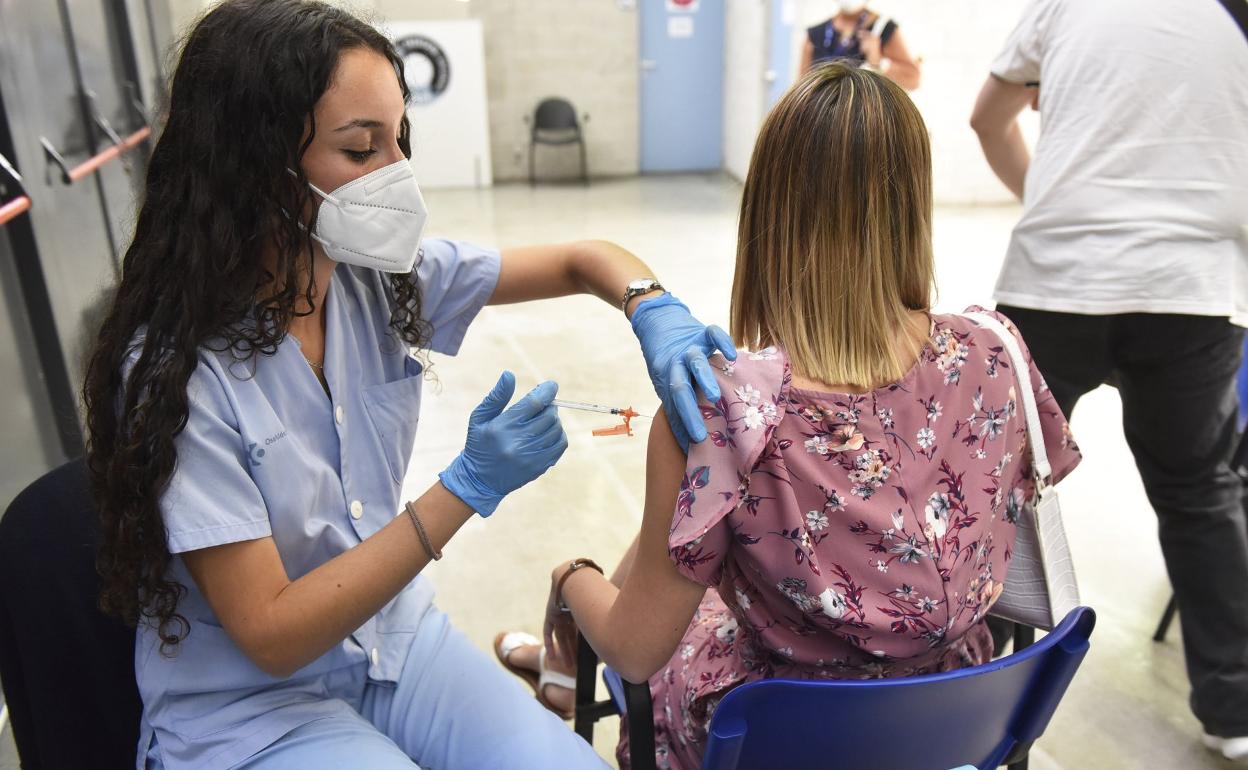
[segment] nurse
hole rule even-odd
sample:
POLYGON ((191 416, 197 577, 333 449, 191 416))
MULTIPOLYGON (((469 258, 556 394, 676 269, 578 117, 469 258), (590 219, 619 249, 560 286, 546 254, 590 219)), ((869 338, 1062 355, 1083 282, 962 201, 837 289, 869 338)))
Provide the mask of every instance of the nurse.
POLYGON ((691 383, 718 397, 705 355, 717 347, 736 355, 724 332, 704 327, 654 281, 648 267, 623 249, 599 242, 494 251, 452 241, 420 240, 426 210, 411 172, 402 62, 383 35, 340 9, 298 0, 232 0, 214 7, 190 33, 173 79, 167 124, 151 158, 145 194, 119 287, 93 350, 84 394, 89 432, 88 462, 101 517, 102 606, 138 625, 135 665, 144 708, 137 767, 188 770, 302 768, 574 768, 603 766, 593 751, 468 642, 435 607, 422 571, 473 514, 488 517, 507 494, 539 477, 567 447, 548 381, 514 401, 514 378, 506 371, 469 418, 464 449, 424 494, 408 502, 398 496, 415 437, 423 367, 411 348, 453 355, 481 306, 591 292, 630 316, 658 391, 683 439, 705 438, 691 383))

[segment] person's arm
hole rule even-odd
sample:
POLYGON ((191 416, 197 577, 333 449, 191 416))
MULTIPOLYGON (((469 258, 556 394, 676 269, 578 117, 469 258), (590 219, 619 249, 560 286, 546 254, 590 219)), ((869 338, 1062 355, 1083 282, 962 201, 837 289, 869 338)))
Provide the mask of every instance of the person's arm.
MULTIPOLYGON (((412 522, 406 514, 396 517, 374 535, 298 579, 290 581, 272 536, 185 552, 182 556, 195 582, 231 638, 256 665, 272 677, 285 678, 327 652, 372 617, 426 566, 430 560, 412 522)), ((437 482, 414 504, 434 548, 440 550, 473 514, 471 508, 437 482)))
POLYGON ((814 53, 814 48, 812 43, 809 39, 805 39, 800 57, 797 78, 799 80, 811 69, 814 53))
MULTIPOLYGON (((411 516, 403 511, 367 539, 293 581, 288 576, 272 536, 184 551, 182 557, 194 580, 228 634, 253 663, 272 676, 283 679, 319 657, 371 618, 423 569, 430 559, 411 516)), ((440 481, 412 504, 435 552, 440 550, 474 512, 489 516, 506 495, 545 473, 566 450, 567 440, 552 402, 558 387, 552 382, 543 383, 508 408, 515 386, 514 376, 506 371, 470 417, 464 449, 439 476, 440 481)))
MULTIPOLYGON (((695 384, 712 401, 719 399, 719 387, 706 358, 717 349, 732 361, 737 354, 731 337, 719 327, 702 325, 676 298, 660 290, 632 298, 625 309, 637 336, 656 391, 666 409, 680 443, 701 442, 707 435, 694 393, 695 384)), ((499 277, 489 304, 502 304, 590 293, 618 309, 630 281, 653 277, 653 272, 645 263, 624 248, 606 241, 583 241, 571 243, 503 249, 499 277)))
MULTIPOLYGON (((608 241, 580 241, 571 243, 505 248, 501 253, 501 266, 498 283, 488 304, 499 305, 589 293, 618 308, 630 281, 654 277, 654 272, 640 259, 622 247, 608 241)), ((657 291, 633 298, 625 312, 630 317, 640 301, 656 298, 665 292, 657 291)))
POLYGON ((1030 156, 1017 117, 1033 101, 1032 89, 1022 84, 1008 82, 990 74, 979 95, 970 122, 973 129, 977 134, 986 159, 996 175, 1019 200, 1023 199, 1026 174, 1030 163, 1030 156))
MULTIPOLYGON (((682 576, 668 554, 668 534, 687 459, 664 420, 655 418, 650 435, 647 459, 645 511, 634 557, 620 588, 594 570, 583 567, 572 574, 563 586, 563 599, 570 608, 577 627, 606 663, 631 682, 644 682, 668 661, 684 635, 705 592, 705 587, 682 576)), ((552 593, 568 564, 564 562, 552 573, 552 593)), ((565 656, 574 654, 565 640, 557 646, 557 652, 565 656)))
POLYGON ((921 68, 919 63, 908 49, 901 31, 897 28, 890 37, 887 43, 883 45, 881 51, 882 58, 888 60, 888 65, 882 69, 882 73, 891 79, 907 91, 914 92, 921 84, 921 68))

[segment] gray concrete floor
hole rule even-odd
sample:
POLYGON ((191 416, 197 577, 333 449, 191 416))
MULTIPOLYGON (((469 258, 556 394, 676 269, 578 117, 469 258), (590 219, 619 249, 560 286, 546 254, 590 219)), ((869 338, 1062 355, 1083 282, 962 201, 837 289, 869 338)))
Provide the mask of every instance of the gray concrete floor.
MULTIPOLYGON (((1188 691, 1176 625, 1168 642, 1155 645, 1149 638, 1170 593, 1150 512, 1121 433, 1119 400, 1111 388, 1091 393, 1076 410, 1072 424, 1086 461, 1060 488, 1085 601, 1099 612, 1091 652, 1033 756, 1032 769, 1231 768, 1200 747, 1198 725, 1185 705, 1188 691)), ((582 555, 613 564, 634 536, 640 521, 646 424, 634 438, 591 438, 590 429, 605 424, 591 415, 564 413, 572 446, 559 465, 538 482, 512 495, 491 519, 471 521, 445 550, 446 558, 430 569, 442 609, 486 652, 497 630, 520 629, 538 633, 552 566, 565 559, 582 555)), ((597 181, 591 186, 504 186, 482 191, 427 191, 432 234, 506 246, 587 238, 608 238, 634 251, 651 265, 660 279, 705 321, 726 325, 740 187, 725 176, 709 175, 597 181)), ((564 398, 627 405, 651 412, 656 403, 634 338, 619 312, 586 297, 487 309, 472 328, 458 358, 434 356, 434 382, 426 387, 417 449, 404 488, 409 499, 426 489, 462 446, 467 415, 506 367, 516 372, 521 390, 549 377, 559 381, 564 398)), ((991 292, 1017 208, 938 208, 934 229, 941 311, 960 310, 973 303, 991 304, 991 292)), ((613 757, 616 720, 601 722, 595 746, 606 757, 613 757)), ((7 730, 0 740, 0 770, 17 768, 7 730)))
POLYGON ((4 727, 0 727, 0 770, 18 770, 19 766, 17 758, 16 751, 13 741, 11 731, 6 724, 4 727))

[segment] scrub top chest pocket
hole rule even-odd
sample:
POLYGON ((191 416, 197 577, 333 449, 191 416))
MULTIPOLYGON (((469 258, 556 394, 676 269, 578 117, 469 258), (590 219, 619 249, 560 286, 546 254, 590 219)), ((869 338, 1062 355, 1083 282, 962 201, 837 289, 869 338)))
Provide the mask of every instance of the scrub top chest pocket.
POLYGON ((402 483, 412 454, 418 424, 423 365, 409 354, 404 361, 404 376, 397 380, 365 387, 361 394, 364 406, 381 451, 384 455, 393 481, 398 484, 402 483))

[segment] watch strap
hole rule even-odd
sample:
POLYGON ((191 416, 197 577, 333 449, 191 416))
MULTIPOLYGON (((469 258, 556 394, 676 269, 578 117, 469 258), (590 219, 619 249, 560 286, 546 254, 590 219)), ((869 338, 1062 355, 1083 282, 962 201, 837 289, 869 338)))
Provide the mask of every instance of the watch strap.
MULTIPOLYGON (((654 291, 666 291, 664 287, 655 279, 644 279, 644 286, 634 286, 631 282, 627 289, 621 302, 622 309, 626 311, 628 303, 635 297, 650 293, 654 291)), ((642 283, 642 281, 632 282, 635 283, 642 283)))
POLYGON ((569 564, 568 568, 560 578, 557 584, 555 597, 556 601, 556 605, 561 612, 570 612, 570 608, 567 606, 562 597, 562 593, 564 585, 570 576, 579 569, 586 567, 592 568, 600 573, 605 575, 604 571, 597 563, 590 559, 586 558, 579 558, 574 560, 569 564))

